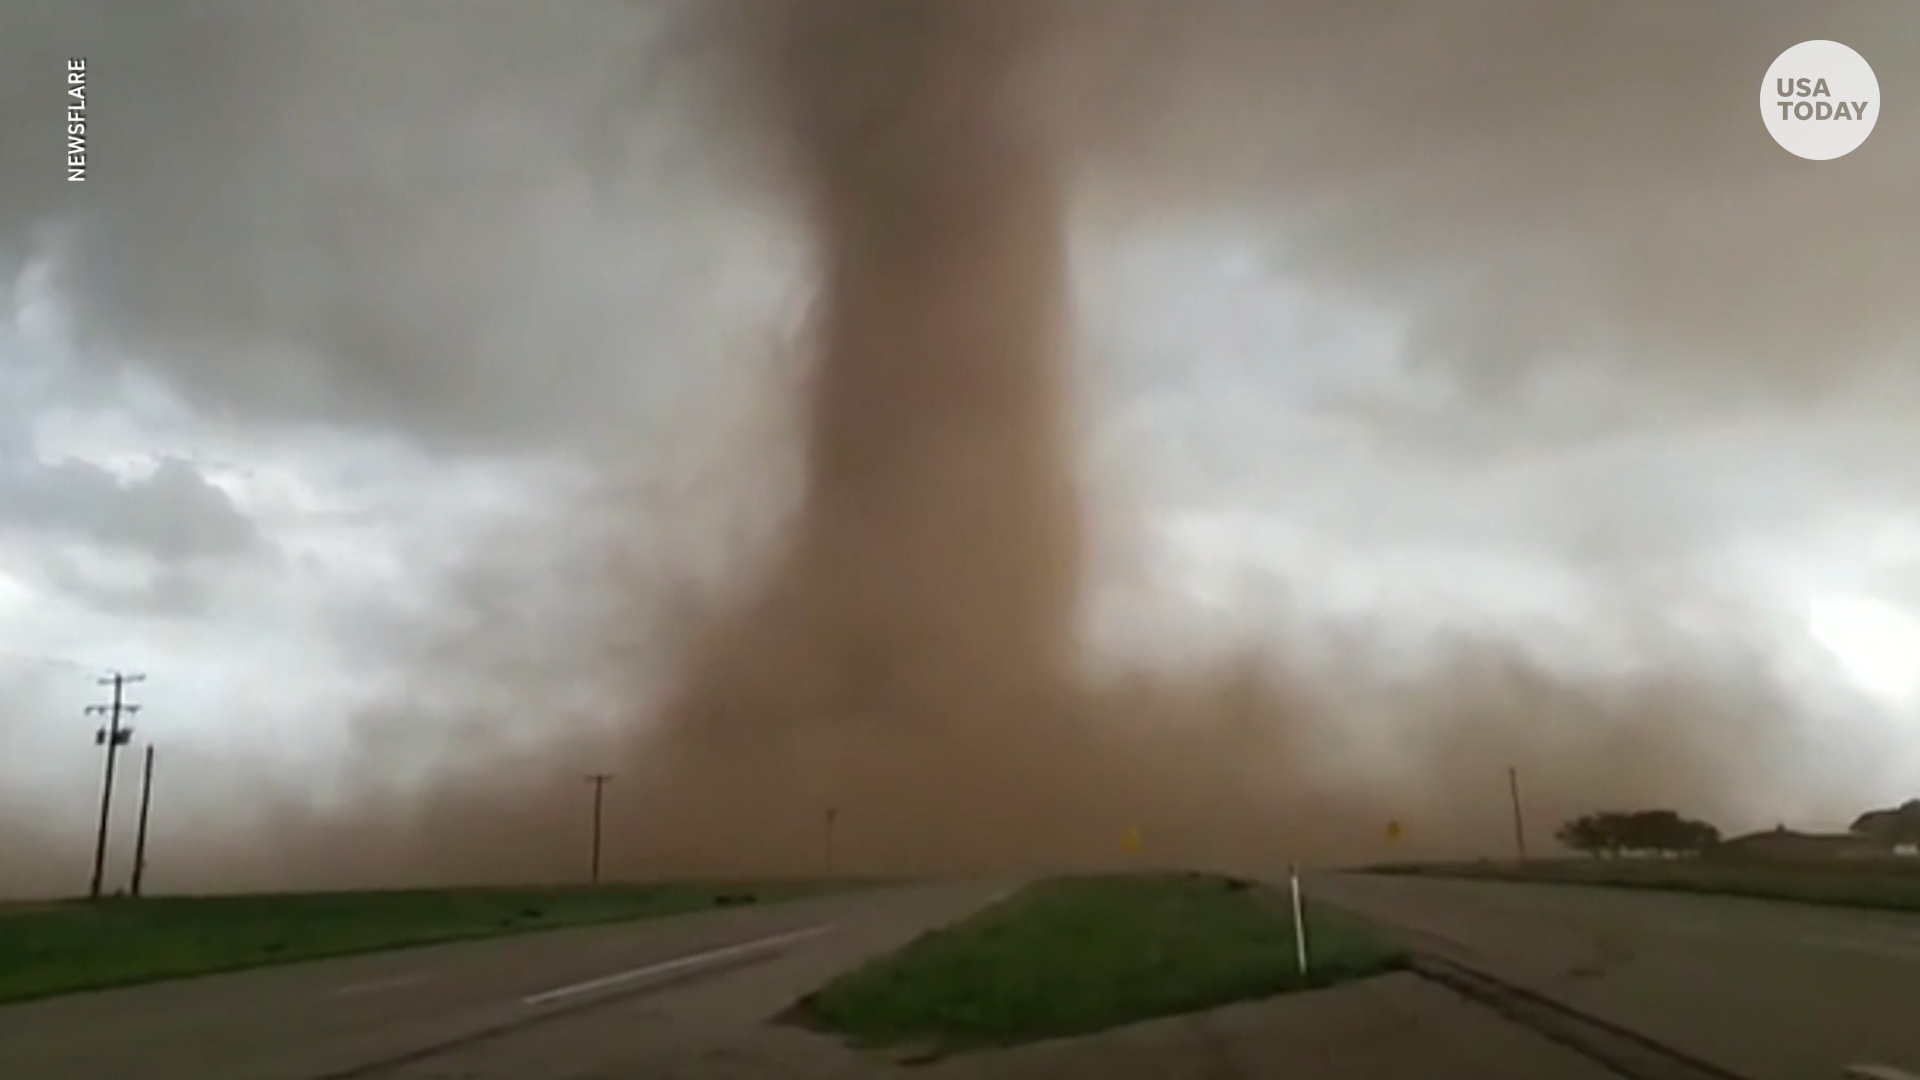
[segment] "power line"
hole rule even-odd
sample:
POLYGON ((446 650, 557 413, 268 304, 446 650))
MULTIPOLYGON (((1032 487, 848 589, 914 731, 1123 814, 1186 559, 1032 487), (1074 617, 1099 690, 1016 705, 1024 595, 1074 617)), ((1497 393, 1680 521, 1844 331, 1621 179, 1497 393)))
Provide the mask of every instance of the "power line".
POLYGON ((97 901, 102 893, 116 763, 118 751, 132 739, 133 729, 122 725, 122 717, 136 714, 141 706, 125 701, 126 685, 146 680, 144 675, 116 672, 97 681, 112 688, 111 703, 86 706, 86 715, 105 715, 108 723, 96 731, 95 742, 105 748, 104 776, 89 898, 97 901))

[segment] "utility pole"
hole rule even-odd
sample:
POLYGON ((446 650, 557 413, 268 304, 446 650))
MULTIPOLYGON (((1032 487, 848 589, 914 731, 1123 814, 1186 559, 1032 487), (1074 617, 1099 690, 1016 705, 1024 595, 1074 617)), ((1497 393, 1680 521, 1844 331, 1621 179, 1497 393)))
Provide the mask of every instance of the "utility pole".
POLYGON ((586 780, 594 786, 590 882, 596 885, 600 882, 601 866, 603 799, 605 785, 613 779, 613 774, 598 773, 587 775, 586 780))
POLYGON ((1518 860, 1524 862, 1527 858, 1522 806, 1516 768, 1509 765, 1508 773, 1516 849, 1518 860))
POLYGON ((834 833, 838 810, 837 806, 830 805, 825 808, 825 876, 831 878, 834 874, 834 833))
POLYGON ((144 749, 143 777, 137 827, 135 858, 130 881, 130 896, 137 898, 141 896, 146 860, 149 814, 152 791, 155 751, 154 747, 150 741, 144 749))
POLYGON ((95 743, 105 748, 105 762, 102 795, 89 896, 93 900, 98 900, 102 892, 116 762, 119 749, 132 739, 132 728, 122 726, 122 717, 138 713, 140 706, 125 701, 126 685, 144 681, 145 675, 117 672, 98 681, 100 685, 113 687, 110 704, 86 706, 86 715, 105 715, 108 724, 96 731, 95 743))

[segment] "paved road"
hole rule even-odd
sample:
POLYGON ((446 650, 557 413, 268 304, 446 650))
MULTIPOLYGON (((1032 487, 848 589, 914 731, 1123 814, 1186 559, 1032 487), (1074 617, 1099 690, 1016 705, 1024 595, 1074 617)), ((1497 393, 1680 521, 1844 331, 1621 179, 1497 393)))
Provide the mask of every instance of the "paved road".
POLYGON ((1858 1062, 1886 1063, 1920 1073, 1920 916, 1653 892, 1378 876, 1345 875, 1310 880, 1311 894, 1409 930, 1416 943, 1514 981, 1756 1080, 1812 1080, 1835 1077, 1842 1066, 1858 1062))
MULTIPOLYGON (((631 924, 419 949, 76 996, 0 1009, 0 1076, 10 1080, 345 1080, 625 1080, 681 1076, 701 1080, 895 1080, 905 1074, 885 1059, 766 1020, 840 971, 897 947, 927 929, 964 916, 1010 890, 1002 884, 931 885, 631 924)), ((964 1057, 910 1072, 927 1080, 1073 1080, 1106 1074, 1200 1080, 1307 1074, 1318 1080, 1537 1080, 1607 1080, 1598 1067, 1428 983, 1398 975, 1322 994, 1290 996, 1131 1027, 1120 1032, 964 1057)))
MULTIPOLYGON (((929 885, 637 923, 395 952, 55 999, 0 1009, 0 1077, 41 1080, 317 1080, 361 1076, 392 1080, 539 1080, 679 1076, 734 1080, 803 1076, 861 1080, 894 1074, 883 1063, 764 1020, 835 974, 977 909, 1008 890, 1003 884, 929 885)), ((1411 929, 1422 943, 1760 1080, 1825 1080, 1853 1061, 1920 1065, 1920 918, 1673 895, 1413 879, 1337 877, 1309 881, 1310 893, 1411 929)), ((1133 1069, 1169 1077, 1257 1076, 1309 1068, 1315 1077, 1400 1077, 1411 1060, 1420 1076, 1595 1078, 1595 1067, 1426 983, 1399 978, 1141 1027, 1124 1033, 962 1060, 924 1072, 929 1080, 1086 1076, 1133 1069)))
MULTIPOLYGON (((385 1063, 370 1075, 474 1075, 472 1067, 447 1073, 444 1062, 478 1054, 491 1060, 531 1049, 552 1067, 553 1037, 568 1038, 596 1010, 717 967, 753 965, 753 980, 730 980, 726 995, 708 1002, 694 990, 680 994, 673 1037, 697 1040, 703 1028, 757 1022, 835 973, 899 946, 927 929, 964 916, 1008 891, 1005 885, 969 883, 916 886, 617 925, 392 952, 51 999, 0 1009, 0 1077, 38 1080, 313 1080, 385 1063), (406 1064, 408 1054, 469 1040, 488 1032, 510 1032, 406 1064), (529 1039, 536 1025, 553 1034, 529 1039)), ((568 1045, 569 1071, 591 1067, 594 1046, 568 1045)), ((629 1009, 620 1021, 630 1028, 653 1014, 629 1009)), ((548 1075, 551 1069, 518 1068, 504 1075, 548 1075)), ((609 1053, 621 1050, 621 1039, 601 1039, 609 1053)))

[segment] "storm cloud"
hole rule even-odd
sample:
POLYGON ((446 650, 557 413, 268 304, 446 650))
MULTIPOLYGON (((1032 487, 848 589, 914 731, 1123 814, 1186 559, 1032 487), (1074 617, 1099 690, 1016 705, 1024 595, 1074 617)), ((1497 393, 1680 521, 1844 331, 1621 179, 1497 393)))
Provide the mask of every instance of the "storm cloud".
MULTIPOLYGON (((571 456, 603 480, 579 511, 529 522, 526 546, 480 551, 471 584, 440 598, 451 637, 392 700, 361 717, 370 775, 450 671, 485 672, 487 692, 461 703, 500 736, 445 751, 441 781, 325 819, 296 799, 273 825, 308 876, 552 874, 581 762, 608 756, 637 777, 679 763, 683 784, 625 804, 630 820, 683 823, 630 849, 628 867, 700 868, 702 856, 779 864, 825 797, 872 807, 848 837, 877 866, 907 866, 934 836, 956 865, 1093 860, 1128 814, 1209 859, 1285 842, 1326 856, 1360 848, 1385 814, 1416 805, 1437 845, 1469 850, 1500 830, 1471 793, 1502 757, 1522 761, 1557 801, 1667 797, 1737 812, 1786 774, 1809 706, 1781 688, 1766 627, 1723 574, 1741 538, 1911 504, 1920 241, 1915 15, 1898 3, 1627 3, 1576 9, 1487 0, 1446 4, 1106 0, 952 3, 577 3, 558 13, 488 0, 379 7, 0 0, 0 95, 0 256, 44 269, 73 318, 75 367, 98 380, 137 372, 210 420, 394 438, 444 458, 571 456), (1001 675, 1053 648, 1108 566, 1078 547, 1190 508, 1189 524, 1263 520, 1394 568, 1465 550, 1543 596, 1569 642, 1556 660, 1479 629, 1410 633, 1371 614, 1295 633, 1302 598, 1278 592, 1258 658, 1161 683, 1119 681, 1059 699, 958 695, 953 714, 877 731, 795 718, 816 705, 800 611, 840 611, 869 645, 907 628, 900 665, 932 680, 890 704, 920 716, 964 652, 1001 675), (1753 93, 1775 54, 1814 36, 1853 43, 1877 69, 1888 111, 1864 146, 1836 162, 1805 162, 1771 143, 1753 93), (1349 311, 1388 339, 1375 364, 1308 338, 1278 357, 1236 340, 1221 293, 1242 304, 1349 311), (799 423, 697 460, 701 391, 733 380, 793 401, 799 423), (816 505, 829 457, 891 446, 901 473, 855 529, 816 505), (89 58, 94 170, 83 192, 60 181, 53 128, 67 56, 89 58), (896 304, 862 308, 842 275, 884 227, 918 239, 858 272, 896 304), (1169 462, 1189 508, 1135 506, 1133 455, 1169 462), (1418 731, 1423 767, 1385 780, 1365 730, 1418 731), (1034 636, 1010 598, 1027 571, 1052 606, 1034 636), (1217 376, 1201 415, 1178 418, 1163 391, 1217 376), (1130 430, 1086 388, 1120 382, 1140 405, 1130 430), (711 721, 728 686, 778 719, 711 721), (1008 521, 1004 549, 964 532, 972 516, 1008 521), (848 613, 868 585, 901 621, 848 613), (1005 796, 985 819, 964 811, 983 783, 1005 796), (941 232, 941 206, 977 222, 972 238, 941 232), (977 467, 914 474, 962 446, 977 467), (953 503, 904 494, 936 472, 953 503), (951 74, 968 56, 994 62, 975 84, 951 74), (853 194, 897 196, 896 218, 853 194), (658 707, 662 681, 694 704, 658 707), (600 704, 553 702, 587 684, 600 704)), ((142 495, 69 463, 16 477, 1 496, 24 520, 182 555, 252 541, 184 471, 142 495)), ((246 846, 207 854, 207 874, 267 863, 246 846)), ((1148 626, 1141 652, 1182 644, 1148 626)))

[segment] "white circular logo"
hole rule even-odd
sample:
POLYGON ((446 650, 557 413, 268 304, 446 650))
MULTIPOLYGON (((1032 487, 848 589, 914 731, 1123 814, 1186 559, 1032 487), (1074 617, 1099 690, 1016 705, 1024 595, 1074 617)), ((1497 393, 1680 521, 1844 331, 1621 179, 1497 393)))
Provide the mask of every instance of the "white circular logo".
POLYGON ((1778 56, 1769 68, 1761 88, 1760 107, 1767 130, 1782 147, 1800 157, 1813 160, 1829 160, 1846 155, 1863 143, 1877 122, 1881 95, 1876 75, 1865 59, 1852 48, 1831 40, 1809 40, 1793 46, 1778 56))

